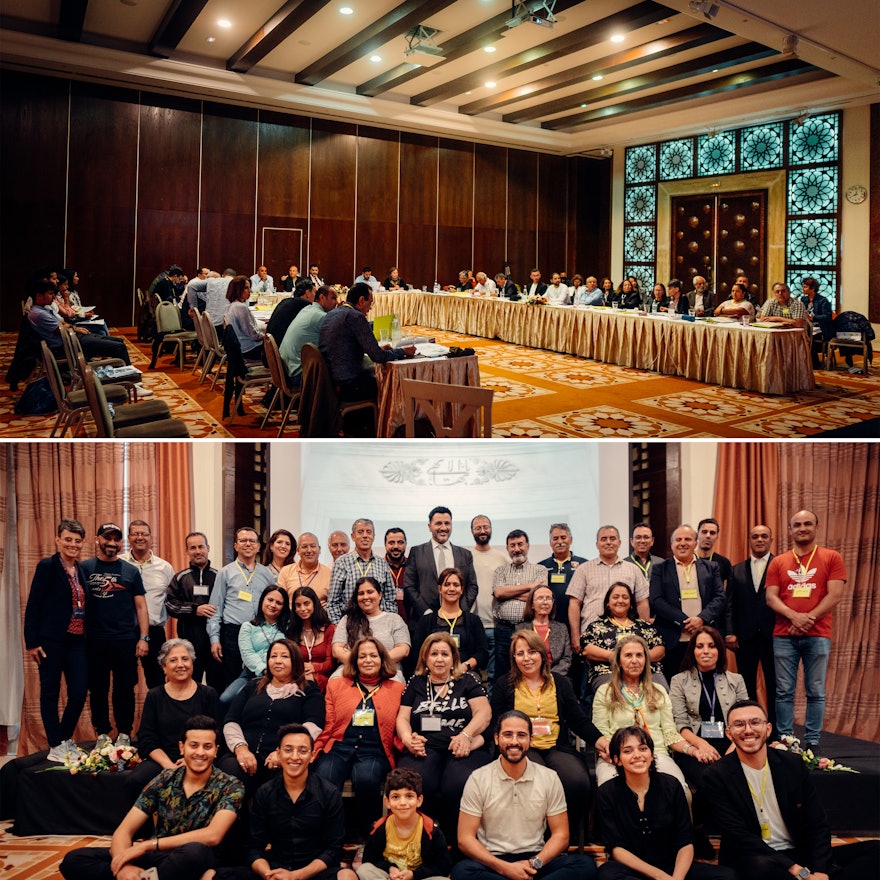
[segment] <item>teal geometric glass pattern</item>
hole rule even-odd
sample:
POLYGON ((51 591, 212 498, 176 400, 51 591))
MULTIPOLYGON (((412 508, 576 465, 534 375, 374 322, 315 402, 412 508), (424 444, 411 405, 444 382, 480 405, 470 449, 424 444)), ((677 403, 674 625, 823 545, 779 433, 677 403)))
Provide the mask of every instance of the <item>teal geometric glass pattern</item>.
POLYGON ((787 283, 793 295, 799 298, 803 295, 802 284, 803 279, 807 277, 815 278, 818 283, 819 295, 824 297, 835 307, 836 300, 837 274, 836 270, 824 270, 809 268, 789 268, 787 283))
POLYGON ((805 219, 803 220, 789 220, 787 232, 787 261, 788 265, 821 266, 835 265, 837 261, 837 219, 805 219))
POLYGON ((788 177, 789 214, 828 214, 837 212, 838 188, 838 167, 825 167, 790 171, 788 177))
POLYGON ((624 200, 624 218, 626 223, 641 222, 649 222, 655 220, 656 202, 656 191, 654 186, 635 186, 626 189, 624 200))
POLYGON ((789 145, 789 160, 791 164, 808 164, 837 161, 839 152, 839 118, 837 113, 823 116, 809 117, 800 125, 790 122, 789 145))
POLYGON ((652 291, 654 284, 654 265, 625 265, 625 278, 631 275, 637 279, 640 291, 644 297, 646 291, 652 291))
POLYGON ((655 177, 656 155, 656 144, 626 148, 626 184, 654 181, 655 177))
POLYGON ((692 140, 687 139, 660 143, 660 170, 659 175, 661 180, 684 179, 693 177, 693 169, 694 153, 692 140))
POLYGON ((717 134, 698 137, 698 159, 697 172, 698 176, 730 173, 735 171, 735 132, 724 132, 717 134))
POLYGON ((653 227, 647 226, 634 226, 625 228, 624 237, 624 258, 626 262, 644 262, 653 261, 655 257, 655 233, 653 227))
POLYGON ((781 167, 783 163, 783 128, 781 123, 740 130, 740 167, 742 171, 757 169, 768 169, 781 167))

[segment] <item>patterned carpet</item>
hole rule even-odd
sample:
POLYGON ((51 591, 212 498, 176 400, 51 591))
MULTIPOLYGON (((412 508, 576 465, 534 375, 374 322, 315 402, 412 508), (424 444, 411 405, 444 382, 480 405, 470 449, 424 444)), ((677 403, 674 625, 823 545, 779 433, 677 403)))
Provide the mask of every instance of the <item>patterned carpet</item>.
MULTIPOLYGON (((438 342, 474 348, 479 357, 482 384, 495 390, 493 413, 495 437, 572 438, 809 438, 837 428, 840 436, 873 436, 880 413, 880 375, 876 369, 871 376, 849 374, 846 370, 816 372, 817 388, 813 392, 784 396, 769 396, 595 362, 567 355, 421 327, 407 327, 406 334, 435 336, 438 342)), ((181 372, 170 356, 161 358, 158 371, 145 372, 143 383, 168 403, 175 417, 185 420, 193 438, 274 437, 277 429, 260 430, 263 393, 258 389, 246 398, 246 413, 231 426, 221 421, 222 384, 210 391, 208 382, 200 385, 188 366, 181 372)), ((56 416, 16 416, 12 409, 17 396, 4 387, 0 394, 0 437, 48 437, 56 416)), ((134 331, 124 331, 134 364, 145 371, 149 361, 149 346, 134 341, 134 331)), ((0 363, 5 371, 14 347, 15 333, 0 334, 0 363)), ((295 426, 285 436, 297 437, 295 426)))

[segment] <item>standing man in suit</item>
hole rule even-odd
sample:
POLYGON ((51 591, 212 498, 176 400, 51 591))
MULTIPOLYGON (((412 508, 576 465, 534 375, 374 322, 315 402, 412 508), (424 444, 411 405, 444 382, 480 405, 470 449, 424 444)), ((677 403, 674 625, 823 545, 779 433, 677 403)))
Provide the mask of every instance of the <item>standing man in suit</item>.
POLYGON ((423 614, 439 607, 438 577, 440 572, 449 567, 459 568, 464 577, 464 592, 460 603, 465 610, 471 610, 477 598, 478 588, 471 551, 463 547, 453 546, 449 540, 452 529, 451 511, 446 507, 439 506, 432 509, 429 514, 428 525, 432 540, 411 548, 404 574, 404 589, 412 615, 411 622, 415 624, 423 614))
POLYGON ((701 626, 706 625, 717 627, 724 624, 726 600, 717 563, 696 557, 697 533, 690 525, 682 524, 673 532, 671 542, 673 557, 652 567, 650 585, 650 609, 655 618, 654 625, 663 640, 666 651, 662 666, 668 681, 679 671, 689 637, 701 626))
POLYGON ((757 700, 757 676, 759 663, 763 672, 767 692, 768 718, 775 727, 775 668, 773 652, 773 633, 775 614, 766 604, 765 583, 768 563, 775 557, 770 551, 772 532, 768 526, 759 524, 750 529, 748 537, 751 556, 733 567, 727 590, 727 627, 726 646, 736 652, 738 671, 744 678, 750 699, 757 700))
POLYGON ((705 775, 704 791, 722 831, 719 863, 734 868, 741 877, 753 877, 762 880, 830 880, 855 880, 875 876, 880 852, 880 844, 874 840, 831 848, 829 826, 808 770, 800 755, 766 747, 772 729, 760 704, 750 700, 735 703, 727 714, 727 734, 736 749, 708 768, 705 775))

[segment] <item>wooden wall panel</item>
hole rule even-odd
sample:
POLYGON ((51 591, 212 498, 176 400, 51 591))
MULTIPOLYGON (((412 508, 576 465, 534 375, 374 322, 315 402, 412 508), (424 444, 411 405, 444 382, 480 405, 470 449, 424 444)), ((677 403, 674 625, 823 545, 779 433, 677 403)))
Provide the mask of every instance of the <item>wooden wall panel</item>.
POLYGON ((201 205, 199 261, 222 272, 228 266, 249 277, 255 270, 255 214, 257 133, 256 110, 205 103, 204 111, 202 145, 201 205))
POLYGON ((62 79, 34 77, 4 70, 0 74, 2 97, 0 104, 0 190, 3 206, 2 234, 0 244, 0 328, 17 330, 21 320, 20 301, 25 298, 25 280, 43 265, 64 266, 64 200, 66 181, 66 153, 69 82, 62 79))
POLYGON ((457 274, 462 268, 475 270, 473 256, 474 166, 474 152, 472 144, 457 141, 441 140, 439 150, 438 197, 438 270, 442 276, 441 283, 453 284, 457 282, 457 274))
MULTIPOLYGON (((576 229, 569 235, 576 240, 575 270, 585 276, 592 273, 600 280, 610 272, 611 258, 611 193, 612 163, 610 159, 597 160, 579 157, 572 160, 576 165, 577 182, 576 229)), ((569 265, 569 273, 573 271, 569 265)))
POLYGON ((311 216, 309 246, 309 261, 319 263, 324 279, 349 283, 355 276, 354 241, 355 190, 357 151, 355 126, 318 120, 314 120, 312 126, 311 157, 311 216))
MULTIPOLYGON (((369 265, 380 282, 386 277, 391 267, 398 263, 398 212, 400 145, 398 132, 360 127, 357 140, 357 192, 355 270, 359 273, 363 266, 369 265)), ((403 279, 415 286, 415 281, 406 274, 402 274, 403 279)))
POLYGON ((528 280, 531 269, 536 265, 537 253, 536 219, 537 199, 537 170, 538 154, 515 150, 508 150, 508 202, 507 215, 508 237, 508 252, 513 280, 522 285, 528 280))
POLYGON ((541 269, 544 279, 549 281, 552 272, 566 270, 571 274, 575 271, 566 265, 566 232, 568 208, 567 201, 567 161, 564 157, 540 155, 538 173, 538 265, 541 269))
MULTIPOLYGON (((270 260, 269 271, 279 287, 281 276, 286 275, 291 262, 307 262, 308 242, 310 124, 309 118, 261 111, 259 129, 259 147, 257 218, 257 262, 263 262, 266 258, 263 254, 263 232, 266 227, 302 229, 302 259, 298 253, 290 253, 279 263, 270 260)), ((297 265, 301 275, 307 274, 308 266, 297 265)), ((299 236, 291 235, 292 239, 298 240, 299 236)))
POLYGON ((70 126, 67 252, 68 263, 79 270, 85 299, 100 305, 100 312, 110 325, 130 326, 134 294, 133 285, 134 239, 136 198, 138 106, 132 92, 75 82, 71 86, 71 122, 70 126))
MULTIPOLYGON (((173 263, 180 265, 189 277, 194 277, 198 268, 198 228, 201 121, 201 102, 169 96, 148 96, 139 108, 140 124, 138 172, 137 230, 135 274, 137 285, 145 289, 158 273, 173 263)), ((213 266, 220 271, 224 267, 213 266)))
POLYGON ((475 144, 474 196, 474 269, 487 272, 491 277, 503 270, 507 259, 506 242, 507 149, 499 147, 475 144))
POLYGON ((401 134, 401 179, 404 183, 400 200, 399 259, 401 274, 416 287, 427 285, 429 290, 437 277, 436 224, 437 213, 438 145, 436 138, 410 134, 401 134))

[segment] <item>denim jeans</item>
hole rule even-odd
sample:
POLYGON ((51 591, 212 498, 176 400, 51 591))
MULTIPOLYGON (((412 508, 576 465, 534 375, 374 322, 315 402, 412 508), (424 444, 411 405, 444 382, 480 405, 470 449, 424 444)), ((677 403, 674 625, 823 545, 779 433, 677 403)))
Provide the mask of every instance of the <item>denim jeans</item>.
POLYGON ((799 663, 803 662, 806 697, 805 730, 805 743, 817 745, 821 734, 825 705, 825 680, 830 647, 830 638, 804 636, 800 637, 774 637, 773 643, 776 677, 776 712, 779 735, 793 735, 794 711, 794 699, 799 663))

